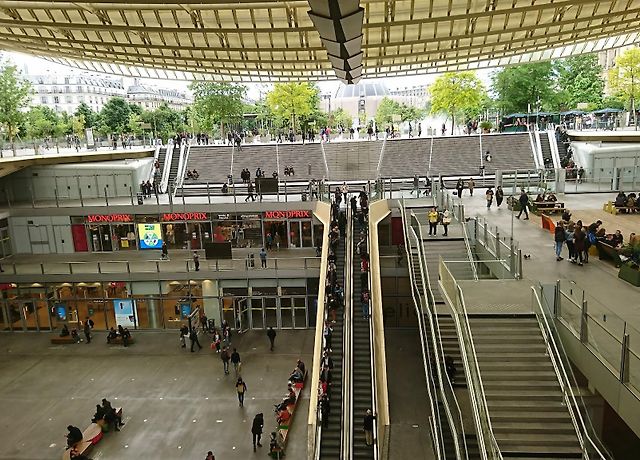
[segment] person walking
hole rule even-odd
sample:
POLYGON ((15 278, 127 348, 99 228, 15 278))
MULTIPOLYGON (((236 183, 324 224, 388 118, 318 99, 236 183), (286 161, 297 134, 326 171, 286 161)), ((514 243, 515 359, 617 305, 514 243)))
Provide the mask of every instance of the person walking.
POLYGON ((501 205, 503 201, 504 197, 504 192, 501 186, 498 186, 495 193, 496 203, 497 207, 499 208, 501 205))
POLYGON ((267 330, 267 335, 269 339, 270 343, 270 351, 273 351, 274 349, 274 344, 276 336, 276 331, 272 328, 274 327, 269 327, 268 332, 267 330))
POLYGON ((429 228, 429 233, 430 237, 432 235, 436 236, 437 234, 438 215, 437 208, 433 206, 431 210, 428 214, 429 228))
POLYGON ((490 209, 493 201, 494 193, 490 186, 486 191, 486 195, 487 209, 490 209))
POLYGON ((200 267, 199 255, 198 255, 197 251, 194 251, 193 256, 193 260, 195 268, 195 271, 199 271, 200 267))
POLYGON ((86 343, 89 344, 91 341, 91 327, 88 320, 89 319, 85 320, 84 325, 83 331, 86 339, 86 343))
POLYGON ((468 182, 467 183, 467 188, 468 186, 470 196, 473 196, 474 186, 475 188, 475 183, 472 178, 469 178, 468 182))
POLYGON ((446 210, 442 213, 442 225, 444 229, 443 237, 444 236, 448 236, 448 227, 451 222, 451 217, 450 213, 448 209, 444 209, 446 210))
POLYGON ((259 413, 254 417, 251 430, 252 434, 253 444, 253 449, 256 453, 256 447, 262 447, 260 442, 264 424, 263 414, 259 413))
POLYGON ((281 237, 279 233, 280 232, 275 232, 274 239, 274 241, 276 245, 276 251, 279 251, 281 243, 281 237))
POLYGON ((457 197, 462 198, 464 186, 464 183, 462 179, 460 178, 459 178, 456 184, 457 197))
POLYGON ((161 259, 164 260, 169 260, 168 255, 168 247, 166 241, 163 241, 161 251, 161 259))
POLYGON ((245 383, 240 376, 237 380, 236 387, 237 395, 239 403, 239 407, 243 407, 244 397, 247 390, 247 387, 245 383))
POLYGON ((187 326, 183 324, 181 328, 180 329, 180 338, 181 348, 186 348, 186 338, 189 334, 189 330, 187 326))
POLYGON ((241 358, 236 348, 234 348, 230 358, 230 360, 234 367, 235 376, 237 379, 240 375, 241 371, 241 358))
POLYGON ((328 425, 328 421, 330 413, 330 407, 328 395, 324 393, 321 398, 320 405, 321 403, 321 409, 322 427, 327 429, 328 425))
POLYGON ((370 409, 367 409, 364 416, 363 423, 363 428, 365 435, 365 442, 367 446, 373 446, 373 433, 375 416, 370 409))
POLYGON ((576 223, 573 237, 574 243, 574 251, 578 262, 576 263, 580 266, 584 265, 583 264, 583 257, 586 246, 586 235, 578 221, 576 223))
POLYGON ((527 194, 525 190, 521 188, 521 193, 518 200, 521 208, 519 214, 515 217, 519 219, 524 211, 525 217, 524 221, 529 219, 528 210, 528 205, 529 199, 527 194))
POLYGON ((418 175, 414 175, 413 182, 413 189, 411 193, 412 195, 415 191, 417 197, 419 197, 419 179, 418 175))
POLYGON ((194 345, 198 344, 199 350, 203 348, 202 347, 198 340, 197 331, 195 327, 192 327, 190 333, 189 337, 191 342, 191 346, 190 351, 194 353, 194 345))
POLYGON ((207 455, 205 459, 206 460, 215 460, 215 456, 212 451, 208 451, 207 455))
POLYGON ((349 186, 345 183, 347 182, 343 182, 343 184, 341 187, 341 191, 344 197, 344 200, 346 206, 348 202, 348 200, 349 186))
POLYGON ((224 374, 227 375, 229 374, 229 365, 230 357, 227 346, 226 348, 225 346, 220 353, 220 357, 223 363, 223 366, 224 374))
POLYGON ((262 248, 259 254, 261 261, 261 268, 267 268, 267 253, 265 249, 266 248, 262 248))
POLYGON ((558 221, 555 228, 554 233, 556 260, 559 261, 564 260, 561 256, 563 246, 566 239, 564 226, 562 221, 558 221))

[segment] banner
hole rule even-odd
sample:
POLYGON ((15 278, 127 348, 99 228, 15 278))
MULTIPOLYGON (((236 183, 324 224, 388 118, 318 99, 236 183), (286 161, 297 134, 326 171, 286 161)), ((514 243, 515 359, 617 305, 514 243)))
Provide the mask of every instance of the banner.
POLYGON ((182 319, 186 319, 190 316, 191 312, 191 304, 189 303, 182 303, 181 306, 181 317, 182 319))
POLYGON ((161 249, 162 245, 161 225, 156 223, 157 224, 138 224, 138 233, 139 235, 140 249, 161 249))
POLYGON ((66 304, 65 304, 57 303, 59 304, 55 304, 55 311, 57 319, 61 321, 66 321, 67 319, 67 309, 66 304))
POLYGON ((136 317, 135 304, 133 299, 114 299, 113 301, 115 313, 116 324, 125 327, 134 327, 136 323, 136 317))

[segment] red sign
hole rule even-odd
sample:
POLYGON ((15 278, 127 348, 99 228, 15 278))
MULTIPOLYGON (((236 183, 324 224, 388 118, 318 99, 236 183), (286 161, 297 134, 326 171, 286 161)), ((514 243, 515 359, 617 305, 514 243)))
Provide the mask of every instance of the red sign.
POLYGON ((133 217, 129 214, 114 214, 112 215, 90 215, 86 217, 88 223, 99 223, 120 222, 133 222, 133 217))
POLYGON ((188 212, 184 213, 167 213, 163 214, 162 219, 163 222, 176 221, 205 220, 209 220, 208 219, 207 213, 201 212, 188 212))
POLYGON ((269 219, 280 219, 287 218, 285 219, 300 218, 310 218, 312 213, 308 210, 289 210, 287 211, 266 211, 264 214, 264 218, 269 219))

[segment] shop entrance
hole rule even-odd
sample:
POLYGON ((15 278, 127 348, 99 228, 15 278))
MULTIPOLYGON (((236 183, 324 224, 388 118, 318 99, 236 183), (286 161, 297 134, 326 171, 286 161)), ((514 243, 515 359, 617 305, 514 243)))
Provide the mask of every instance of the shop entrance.
POLYGON ((249 301, 245 296, 244 298, 234 298, 235 310, 236 311, 237 327, 238 331, 242 333, 250 329, 250 322, 249 301))

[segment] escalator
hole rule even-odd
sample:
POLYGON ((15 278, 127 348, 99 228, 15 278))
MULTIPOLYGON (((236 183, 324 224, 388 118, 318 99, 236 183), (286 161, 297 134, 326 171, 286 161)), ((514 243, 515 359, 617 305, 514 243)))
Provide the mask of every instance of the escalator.
MULTIPOLYGON (((342 430, 343 378, 344 356, 343 349, 344 303, 337 308, 336 321, 333 325, 333 330, 331 342, 331 356, 334 366, 331 379, 329 405, 330 409, 328 420, 321 430, 319 459, 326 460, 333 460, 341 458, 341 446, 342 430)), ((344 288, 345 258, 345 238, 340 238, 336 252, 336 272, 338 276, 338 281, 344 288)))
POLYGON ((183 150, 181 145, 175 148, 172 155, 170 168, 169 173, 168 184, 171 184, 171 190, 175 192, 176 184, 179 182, 177 177, 180 160, 181 154, 183 150))
POLYGON ((351 426, 352 430, 352 459, 374 459, 374 448, 366 445, 364 433, 362 427, 364 415, 367 410, 373 410, 371 359, 372 353, 369 319, 364 318, 361 306, 361 293, 365 290, 369 290, 368 272, 361 273, 361 258, 356 252, 357 241, 362 232, 367 232, 367 227, 354 220, 353 226, 352 292, 353 296, 352 335, 352 420, 351 426))
MULTIPOLYGON (((159 167, 157 171, 157 175, 153 176, 152 181, 157 181, 158 183, 160 182, 162 177, 162 173, 164 169, 164 165, 167 154, 168 147, 166 146, 162 146, 159 151, 158 153, 158 157, 157 159, 159 167)), ((154 173, 155 174, 155 170, 154 173)))

